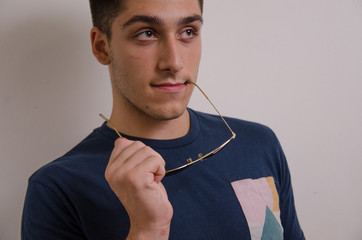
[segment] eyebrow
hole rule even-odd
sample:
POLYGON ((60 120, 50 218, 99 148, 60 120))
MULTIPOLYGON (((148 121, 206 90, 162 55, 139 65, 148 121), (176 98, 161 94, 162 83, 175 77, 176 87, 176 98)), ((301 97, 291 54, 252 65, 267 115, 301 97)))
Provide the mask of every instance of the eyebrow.
POLYGON ((195 15, 187 17, 181 18, 182 19, 178 21, 178 25, 181 26, 189 24, 193 22, 198 21, 202 24, 203 23, 203 19, 201 15, 195 14, 195 15))
POLYGON ((151 24, 156 25, 162 25, 163 23, 161 19, 157 17, 153 16, 143 15, 135 15, 126 22, 123 24, 123 28, 125 28, 133 24, 138 22, 142 22, 151 24))
MULTIPOLYGON (((136 15, 132 17, 129 20, 123 24, 122 27, 125 28, 135 23, 140 22, 148 23, 154 25, 160 26, 165 24, 164 21, 159 18, 155 16, 141 15, 136 15)), ((180 26, 186 25, 196 21, 203 23, 203 19, 201 15, 196 14, 191 16, 182 18, 177 22, 177 25, 180 26)))

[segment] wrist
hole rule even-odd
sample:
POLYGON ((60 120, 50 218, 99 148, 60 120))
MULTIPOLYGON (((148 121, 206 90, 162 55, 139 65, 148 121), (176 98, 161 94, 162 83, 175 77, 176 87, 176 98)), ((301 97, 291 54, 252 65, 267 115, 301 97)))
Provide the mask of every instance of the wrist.
POLYGON ((161 228, 153 229, 144 230, 146 229, 141 230, 137 229, 131 227, 130 231, 128 235, 127 240, 167 240, 169 237, 170 226, 169 225, 161 228))

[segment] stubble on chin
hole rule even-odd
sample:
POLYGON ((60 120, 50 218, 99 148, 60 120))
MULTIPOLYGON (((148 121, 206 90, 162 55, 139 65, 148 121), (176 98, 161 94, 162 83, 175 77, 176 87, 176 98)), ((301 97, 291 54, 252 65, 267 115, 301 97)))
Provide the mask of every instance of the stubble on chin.
MULTIPOLYGON (((177 104, 180 106, 166 106, 162 103, 157 104, 157 103, 146 102, 146 100, 140 101, 142 97, 137 95, 141 93, 132 88, 131 83, 132 79, 131 79, 129 71, 121 66, 113 57, 111 53, 111 67, 110 71, 112 83, 112 88, 115 88, 113 94, 119 95, 113 98, 118 99, 119 103, 113 103, 123 108, 127 108, 126 112, 130 111, 137 116, 141 118, 148 118, 149 120, 166 121, 174 120, 179 118, 185 113, 192 91, 185 94, 189 94, 189 96, 185 98, 181 98, 177 104)), ((169 73, 165 73, 151 81, 151 84, 156 84, 171 79, 175 81, 185 82, 189 79, 184 79, 169 73)))
POLYGON ((163 121, 168 121, 176 119, 181 117, 185 113, 188 102, 182 103, 178 107, 174 106, 166 106, 161 103, 150 103, 143 101, 138 100, 139 96, 128 86, 114 79, 112 84, 115 89, 112 93, 119 95, 115 97, 119 102, 114 104, 124 109, 124 113, 132 114, 138 116, 139 118, 152 120, 163 121), (126 91, 129 94, 125 94, 126 91))

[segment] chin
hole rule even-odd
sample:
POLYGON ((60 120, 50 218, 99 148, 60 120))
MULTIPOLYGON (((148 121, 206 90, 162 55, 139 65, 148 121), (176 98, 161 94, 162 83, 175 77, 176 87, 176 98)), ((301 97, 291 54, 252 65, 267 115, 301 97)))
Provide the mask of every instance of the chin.
POLYGON ((177 119, 181 117, 185 112, 187 107, 177 108, 174 107, 170 109, 165 109, 157 111, 149 112, 149 115, 153 117, 154 119, 162 121, 167 121, 177 119))

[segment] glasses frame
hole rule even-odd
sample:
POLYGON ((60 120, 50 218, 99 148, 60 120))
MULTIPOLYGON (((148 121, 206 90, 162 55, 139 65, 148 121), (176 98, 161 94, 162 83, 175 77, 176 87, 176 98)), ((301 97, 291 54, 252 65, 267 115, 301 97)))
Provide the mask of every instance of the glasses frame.
MULTIPOLYGON (((200 161, 202 161, 211 156, 216 154, 217 153, 222 149, 232 140, 236 138, 236 135, 223 117, 205 93, 196 83, 192 82, 188 82, 185 84, 191 84, 197 87, 199 90, 209 102, 225 124, 228 129, 231 133, 231 137, 228 139, 218 147, 206 154, 199 153, 197 159, 193 161, 191 157, 187 159, 187 163, 178 167, 168 170, 166 170, 166 174, 178 171, 196 163, 200 161)), ((99 116, 109 123, 109 124, 121 139, 123 137, 116 128, 110 120, 100 113, 99 116)))

